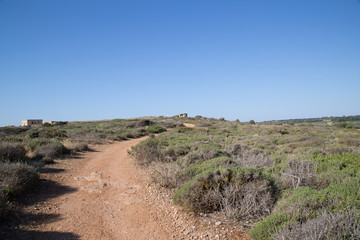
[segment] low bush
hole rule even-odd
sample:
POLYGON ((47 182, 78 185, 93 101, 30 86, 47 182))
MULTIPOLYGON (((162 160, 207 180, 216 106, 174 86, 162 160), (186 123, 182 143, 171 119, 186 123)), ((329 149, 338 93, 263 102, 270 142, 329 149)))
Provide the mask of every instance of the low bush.
POLYGON ((130 151, 128 152, 130 156, 134 158, 141 165, 147 165, 153 162, 163 161, 164 160, 163 155, 161 149, 160 143, 158 139, 154 137, 150 137, 150 138, 134 146, 132 146, 130 151))
POLYGON ((277 190, 273 182, 269 177, 254 169, 238 168, 217 168, 209 169, 197 175, 190 181, 178 190, 174 197, 175 203, 180 204, 186 208, 196 212, 210 212, 224 210, 228 213, 237 218, 247 218, 264 216, 270 213, 274 203, 277 190))
POLYGON ((70 151, 75 152, 80 152, 89 151, 91 150, 88 145, 89 144, 83 143, 76 143, 72 145, 69 149, 70 151))
POLYGON ((22 134, 22 133, 27 131, 31 128, 27 127, 0 127, 0 137, 12 136, 22 134))
POLYGON ((162 127, 156 126, 150 126, 146 129, 146 133, 147 132, 151 134, 155 134, 159 133, 166 132, 166 129, 162 127))
POLYGON ((151 121, 147 119, 143 119, 143 120, 138 121, 135 126, 137 127, 141 127, 153 125, 154 123, 151 121))
POLYGON ((22 144, 16 143, 5 142, 1 142, 0 145, 0 162, 13 162, 20 161, 24 159, 25 159, 26 151, 22 144))
POLYGON ((29 138, 38 138, 39 136, 39 132, 36 130, 30 129, 32 130, 30 130, 26 132, 26 136, 29 138))
POLYGON ((360 212, 352 210, 350 211, 342 211, 335 213, 329 213, 325 211, 319 216, 315 218, 302 223, 295 221, 287 226, 283 229, 278 232, 274 237, 275 240, 293 240, 316 239, 320 240, 325 239, 337 240, 350 239, 360 239, 360 212))
POLYGON ((61 130, 59 130, 55 128, 49 127, 44 127, 46 128, 42 128, 38 135, 40 136, 38 137, 49 138, 65 138, 66 136, 66 132, 61 130))
POLYGON ((58 142, 52 142, 45 145, 42 145, 36 148, 34 153, 38 156, 45 158, 54 159, 60 157, 69 153, 70 152, 62 143, 58 142))
POLYGON ((17 163, 0 163, 0 188, 2 192, 11 197, 16 197, 21 195, 34 187, 38 182, 39 177, 34 168, 29 165, 25 164, 17 163))
POLYGON ((283 213, 279 213, 277 214, 273 214, 269 216, 268 216, 261 221, 255 224, 249 232, 249 236, 255 240, 270 240, 277 233, 290 224, 293 220, 291 220, 287 214, 283 213))
POLYGON ((153 163, 151 166, 151 179, 154 183, 158 184, 163 187, 168 188, 174 188, 178 187, 183 183, 181 175, 181 168, 177 163, 173 162, 169 163, 153 163))
POLYGON ((30 152, 31 151, 33 151, 40 146, 41 146, 51 143, 51 140, 43 138, 37 138, 39 139, 35 139, 28 142, 25 146, 26 150, 30 152))
POLYGON ((329 156, 318 155, 313 158, 313 161, 318 165, 317 169, 318 175, 318 188, 325 188, 331 184, 336 184, 354 182, 354 181, 360 183, 359 179, 360 167, 360 155, 358 154, 342 153, 344 154, 328 155, 329 156))
POLYGON ((313 162, 306 160, 301 161, 299 160, 289 160, 286 164, 286 166, 284 172, 282 172, 281 180, 285 183, 287 187, 292 188, 296 188, 300 186, 312 186, 316 187, 317 181, 316 183, 317 169, 317 164, 313 162))

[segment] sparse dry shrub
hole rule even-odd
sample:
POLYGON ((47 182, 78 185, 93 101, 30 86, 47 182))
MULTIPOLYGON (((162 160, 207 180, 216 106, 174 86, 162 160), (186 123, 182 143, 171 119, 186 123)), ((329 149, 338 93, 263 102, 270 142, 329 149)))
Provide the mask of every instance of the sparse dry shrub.
POLYGON ((75 152, 80 152, 89 151, 91 150, 87 144, 85 143, 76 143, 72 145, 69 148, 70 151, 75 152))
POLYGON ((150 137, 149 139, 145 140, 134 146, 132 146, 130 151, 128 151, 128 154, 136 160, 137 160, 138 164, 143 165, 147 165, 151 163, 152 162, 161 162, 165 161, 161 148, 160 143, 158 139, 154 137, 150 137))
POLYGON ((183 178, 184 176, 179 172, 181 172, 181 168, 178 164, 174 162, 168 163, 160 163, 156 162, 158 163, 153 163, 150 168, 151 170, 151 178, 154 183, 158 184, 163 187, 170 188, 175 188, 179 186, 185 181, 183 178))
POLYGON ((34 153, 36 153, 34 154, 43 158, 54 159, 60 157, 69 153, 69 151, 62 143, 58 142, 52 142, 45 145, 42 145, 36 148, 34 153))
POLYGON ((250 182, 239 187, 233 185, 229 185, 225 187, 223 193, 221 197, 221 207, 227 217, 238 219, 255 219, 270 214, 274 204, 274 199, 272 195, 271 191, 269 191, 269 186, 268 182, 264 180, 254 182, 250 182))
POLYGON ((249 147, 248 147, 244 145, 238 144, 235 144, 227 146, 225 150, 230 154, 233 156, 240 157, 242 157, 243 156, 245 152, 249 151, 249 147))
POLYGON ((259 150, 254 148, 250 148, 246 146, 239 144, 235 144, 230 146, 226 149, 229 154, 233 156, 234 156, 235 161, 239 163, 241 167, 251 168, 262 169, 267 167, 271 167, 274 163, 274 161, 268 156, 263 153, 259 150))
POLYGON ((344 139, 340 139, 339 142, 341 144, 348 145, 346 146, 359 147, 360 145, 360 139, 354 138, 342 138, 344 139))
POLYGON ((200 161, 209 160, 220 156, 224 154, 219 150, 216 149, 209 146, 205 146, 207 147, 204 147, 195 151, 191 152, 185 156, 183 160, 184 160, 185 164, 188 165, 195 163, 198 161, 200 161))
POLYGON ((12 197, 18 196, 26 192, 35 186, 38 182, 38 175, 33 167, 26 164, 16 163, 0 163, 0 187, 1 191, 12 197))
POLYGON ((0 162, 13 162, 21 160, 25 158, 26 151, 22 144, 18 144, 20 143, 1 142, 0 145, 0 162))
POLYGON ((77 131, 69 132, 66 135, 74 141, 83 142, 90 144, 99 144, 103 143, 106 136, 104 133, 96 132, 89 132, 85 130, 81 131, 77 131))
POLYGON ((360 239, 360 212, 352 210, 353 211, 343 211, 335 213, 329 213, 325 211, 319 216, 313 219, 308 220, 304 223, 300 223, 296 221, 289 225, 285 228, 275 235, 274 239, 277 240, 314 240, 312 239, 321 240, 329 239, 333 240, 354 239, 360 239))
POLYGON ((269 167, 271 167, 274 163, 274 161, 268 156, 262 154, 258 154, 256 155, 252 155, 244 157, 240 157, 235 159, 242 167, 250 168, 263 169, 269 167))
POLYGON ((270 213, 274 203, 274 196, 276 192, 276 188, 270 179, 257 170, 241 168, 223 169, 210 169, 196 176, 188 183, 178 190, 174 197, 175 202, 195 212, 210 212, 224 210, 227 215, 238 218, 248 218, 264 216, 270 213))
POLYGON ((301 160, 289 160, 286 165, 286 169, 285 170, 282 174, 280 179, 290 188, 296 188, 300 186, 314 186, 316 185, 316 181, 317 171, 316 172, 317 165, 316 163, 305 160, 299 161, 301 160))

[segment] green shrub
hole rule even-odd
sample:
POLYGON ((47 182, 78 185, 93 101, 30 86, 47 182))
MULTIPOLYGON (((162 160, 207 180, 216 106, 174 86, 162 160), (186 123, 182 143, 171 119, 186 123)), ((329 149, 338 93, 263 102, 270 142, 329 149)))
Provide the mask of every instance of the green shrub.
POLYGON ((284 129, 280 129, 282 130, 279 130, 279 133, 282 135, 288 134, 289 133, 288 130, 284 129))
POLYGON ((66 132, 64 131, 59 130, 55 128, 50 128, 46 127, 48 128, 44 128, 40 131, 39 136, 45 138, 65 138, 66 136, 66 132))
POLYGON ((25 132, 31 128, 28 127, 0 127, 0 137, 4 137, 9 136, 18 135, 24 132, 25 132))
POLYGON ((68 124, 68 122, 66 121, 57 121, 59 122, 55 122, 54 126, 62 126, 68 124))
POLYGON ((207 160, 200 163, 190 165, 188 169, 186 170, 186 174, 192 177, 196 176, 196 175, 206 171, 206 170, 221 167, 226 167, 224 168, 232 167, 236 167, 237 165, 238 164, 231 159, 231 158, 225 156, 222 156, 207 160))
POLYGON ((273 214, 269 216, 268 216, 261 221, 255 224, 251 230, 249 232, 249 236, 255 240, 268 240, 272 239, 273 236, 283 228, 290 224, 291 222, 290 218, 284 213, 279 213, 277 214, 273 214))
POLYGON ((0 162, 11 162, 20 161, 24 159, 25 159, 26 152, 24 147, 20 144, 19 143, 1 142, 0 145, 0 162))
POLYGON ((310 218, 317 216, 324 208, 333 211, 338 211, 351 208, 360 208, 360 184, 356 183, 352 183, 350 184, 333 184, 322 190, 318 190, 307 187, 301 187, 285 191, 275 207, 274 212, 278 213, 285 212, 292 216, 296 216, 303 221, 310 218))
POLYGON ((35 138, 39 137, 39 132, 36 130, 30 130, 26 132, 26 136, 29 138, 35 138))
POLYGON ((162 127, 158 126, 150 126, 145 130, 149 133, 154 134, 165 132, 166 132, 166 129, 162 127))
POLYGON ((330 155, 328 156, 318 155, 314 157, 313 161, 318 164, 317 172, 318 170, 318 188, 325 188, 331 184, 335 184, 355 182, 359 182, 360 162, 360 154, 355 154, 346 153, 342 154, 330 155))
POLYGON ((38 182, 39 177, 34 168, 26 164, 16 163, 0 163, 0 187, 1 191, 7 195, 12 197, 16 197, 21 195, 34 187, 38 182))
POLYGON ((41 146, 51 143, 51 140, 42 138, 38 138, 40 139, 35 139, 27 143, 25 147, 27 151, 33 151, 40 146, 41 146))

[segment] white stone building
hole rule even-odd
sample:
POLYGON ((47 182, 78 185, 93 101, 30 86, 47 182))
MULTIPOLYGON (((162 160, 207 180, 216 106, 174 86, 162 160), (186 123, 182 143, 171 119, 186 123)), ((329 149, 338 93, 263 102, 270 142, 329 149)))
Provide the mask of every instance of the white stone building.
POLYGON ((43 124, 43 120, 39 119, 30 119, 26 120, 22 120, 21 125, 22 126, 28 126, 37 125, 41 125, 43 124))

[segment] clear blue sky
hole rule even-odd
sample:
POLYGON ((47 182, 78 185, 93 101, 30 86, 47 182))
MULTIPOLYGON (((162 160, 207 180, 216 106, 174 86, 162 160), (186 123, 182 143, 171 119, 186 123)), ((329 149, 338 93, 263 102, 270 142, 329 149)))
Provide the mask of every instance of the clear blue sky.
POLYGON ((0 0, 0 125, 19 125, 22 119, 37 118, 48 120, 88 120, 167 115, 173 115, 184 112, 192 116, 198 115, 244 121, 330 116, 355 115, 360 113, 360 0, 354 0, 187 0, 39 0, 0 0))

